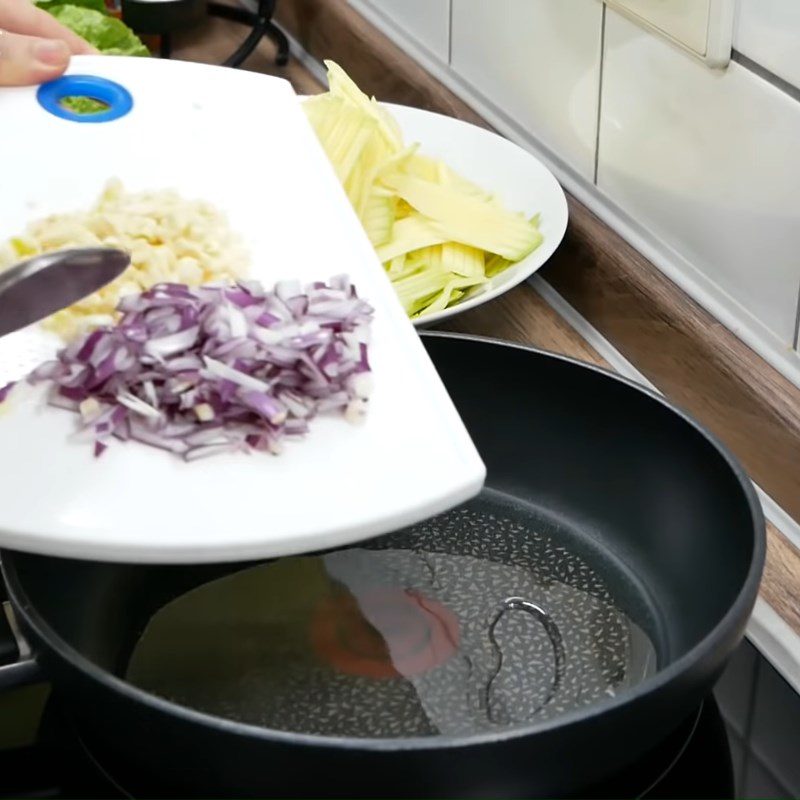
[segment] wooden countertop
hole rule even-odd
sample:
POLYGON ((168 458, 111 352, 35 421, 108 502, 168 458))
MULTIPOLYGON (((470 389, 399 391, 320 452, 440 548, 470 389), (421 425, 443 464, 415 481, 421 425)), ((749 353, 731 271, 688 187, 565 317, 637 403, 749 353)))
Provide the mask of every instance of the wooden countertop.
MULTIPOLYGON (((682 299, 661 275, 650 271, 644 260, 590 213, 570 198, 571 229, 545 277, 667 395, 690 411, 732 447, 750 469, 759 461, 749 457, 725 431, 736 430, 759 413, 762 397, 780 397, 788 407, 793 400, 789 388, 770 374, 761 394, 741 395, 742 382, 732 374, 730 361, 693 362, 694 373, 721 375, 713 390, 730 400, 722 413, 719 401, 697 405, 690 392, 697 392, 697 380, 689 381, 681 366, 689 352, 704 344, 685 334, 668 371, 656 369, 640 348, 657 336, 662 359, 669 348, 668 333, 683 334, 689 326, 682 324, 689 313, 697 330, 710 331, 718 338, 706 349, 726 357, 734 343, 729 336, 720 347, 719 340, 727 335, 718 324, 711 324, 688 298, 682 299), (608 274, 610 290, 583 292, 591 295, 593 307, 580 304, 581 286, 572 294, 568 289, 578 266, 580 275, 608 274), (623 341, 602 324, 603 319, 632 322, 635 314, 638 327, 623 341), (653 296, 668 297, 668 304, 657 308, 653 296), (670 318, 680 303, 683 321, 670 318), (657 288, 648 297, 648 286, 657 288)), ((366 23, 342 0, 299 0, 279 6, 279 19, 313 56, 334 58, 353 74, 363 87, 383 98, 437 110, 482 124, 476 115, 366 23)), ((495 301, 447 321, 439 329, 482 335, 530 345, 608 367, 596 350, 529 285, 522 285, 495 301)), ((768 555, 760 594, 797 638, 791 651, 800 653, 800 551, 774 526, 768 525, 768 555)), ((247 31, 233 23, 210 18, 204 26, 176 37, 175 57, 220 64, 238 45, 247 31)), ((249 69, 288 78, 302 95, 323 90, 316 78, 294 58, 284 69, 274 66, 274 47, 264 41, 245 66, 249 69)), ((791 442, 782 441, 780 431, 793 432, 793 410, 777 415, 790 426, 768 429, 766 453, 792 453, 791 442)), ((800 477, 788 475, 787 496, 794 496, 792 481, 800 477)), ((751 358, 738 350, 734 358, 751 358)))

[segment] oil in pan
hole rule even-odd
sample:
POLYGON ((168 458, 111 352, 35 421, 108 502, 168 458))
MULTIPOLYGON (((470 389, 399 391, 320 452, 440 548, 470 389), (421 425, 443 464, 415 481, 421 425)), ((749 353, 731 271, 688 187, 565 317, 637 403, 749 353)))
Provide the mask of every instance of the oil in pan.
POLYGON ((528 724, 596 703, 642 681, 657 670, 657 656, 646 618, 634 622, 611 593, 604 577, 538 514, 507 503, 502 494, 486 489, 478 499, 439 517, 371 543, 318 556, 286 558, 250 568, 203 585, 168 604, 154 615, 130 658, 126 678, 143 689, 204 712, 273 729, 322 735, 374 738, 471 734, 528 724))

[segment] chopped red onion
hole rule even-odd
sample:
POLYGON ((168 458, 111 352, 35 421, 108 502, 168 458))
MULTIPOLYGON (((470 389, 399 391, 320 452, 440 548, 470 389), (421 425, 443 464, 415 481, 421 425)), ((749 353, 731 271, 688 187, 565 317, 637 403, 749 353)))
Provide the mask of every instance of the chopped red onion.
MULTIPOLYGON (((338 412, 350 420, 363 416, 370 388, 367 346, 373 309, 359 297, 347 276, 338 276, 327 285, 318 281, 303 289, 297 281, 282 281, 270 292, 251 280, 234 285, 193 288, 177 284, 160 284, 141 294, 123 297, 117 308, 123 314, 118 324, 93 331, 60 351, 57 360, 41 365, 27 378, 31 384, 50 383, 50 404, 79 413, 86 434, 93 440, 95 456, 101 456, 112 439, 132 439, 178 454, 188 461, 220 453, 255 450, 278 453, 284 436, 304 436, 308 431, 308 421, 318 413, 338 412)), ((0 389, 0 403, 7 396, 13 384, 0 389)))
POLYGON ((11 391, 16 384, 16 382, 11 382, 1 387, 0 388, 0 403, 6 400, 9 395, 10 395, 11 391))

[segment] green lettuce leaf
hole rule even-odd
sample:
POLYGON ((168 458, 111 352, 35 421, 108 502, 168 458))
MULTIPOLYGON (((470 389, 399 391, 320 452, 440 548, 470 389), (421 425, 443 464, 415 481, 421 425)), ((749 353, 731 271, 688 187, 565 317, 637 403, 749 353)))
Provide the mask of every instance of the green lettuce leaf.
POLYGON ((83 38, 103 54, 110 55, 137 56, 150 56, 149 51, 141 41, 122 21, 92 8, 70 4, 56 4, 47 9, 50 14, 64 25, 83 38))
POLYGON ((108 110, 108 105, 102 102, 89 97, 77 96, 69 96, 61 99, 60 104, 66 108, 78 114, 86 115, 98 113, 108 110))
POLYGON ((54 7, 67 4, 79 7, 92 9, 105 15, 108 13, 104 0, 36 0, 36 6, 44 10, 49 11, 54 7))

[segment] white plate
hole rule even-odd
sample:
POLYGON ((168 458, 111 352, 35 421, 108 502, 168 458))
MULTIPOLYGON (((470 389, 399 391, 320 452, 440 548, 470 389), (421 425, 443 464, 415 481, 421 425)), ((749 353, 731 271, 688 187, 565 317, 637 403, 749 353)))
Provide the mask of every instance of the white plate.
POLYGON ((483 304, 503 294, 531 276, 552 256, 563 238, 568 223, 568 208, 563 190, 551 172, 532 154, 510 141, 490 131, 454 118, 406 106, 384 103, 400 125, 406 144, 420 142, 420 152, 443 160, 456 171, 477 184, 497 194, 510 210, 524 212, 528 217, 541 213, 540 229, 544 239, 539 247, 525 258, 490 280, 477 292, 451 307, 422 317, 414 321, 417 326, 428 326, 483 304))
MULTIPOLYGON (((338 418, 317 418, 306 440, 288 444, 282 456, 227 455, 187 464, 170 454, 135 443, 115 443, 97 460, 88 445, 68 441, 77 417, 15 394, 0 409, 0 546, 55 555, 117 561, 178 563, 247 560, 342 545, 407 525, 452 507, 479 492, 486 470, 342 191, 287 81, 251 73, 172 61, 99 57, 75 58, 69 72, 98 75, 122 83, 135 98, 129 115, 109 123, 81 124, 56 118, 40 109, 32 89, 0 89, 0 152, 3 156, 0 216, 3 237, 23 230, 27 222, 46 213, 84 208, 93 202, 108 178, 116 175, 132 190, 175 187, 185 196, 205 198, 228 214, 233 227, 243 235, 253 255, 252 275, 268 284, 289 276, 311 281, 348 271, 361 294, 376 307, 371 354, 375 387, 365 424, 355 427, 338 418)), ((35 329, 0 339, 0 386, 53 351, 53 342, 35 329)))

